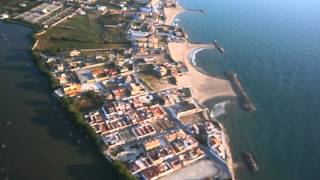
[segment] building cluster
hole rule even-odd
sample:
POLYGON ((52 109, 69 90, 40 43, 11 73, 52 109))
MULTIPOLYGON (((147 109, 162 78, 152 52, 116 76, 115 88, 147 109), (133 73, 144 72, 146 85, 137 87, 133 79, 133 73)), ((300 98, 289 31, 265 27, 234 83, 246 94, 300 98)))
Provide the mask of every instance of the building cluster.
POLYGON ((205 122, 200 122, 192 125, 191 129, 190 127, 191 134, 199 135, 201 131, 206 133, 202 133, 204 139, 207 146, 209 147, 213 154, 217 155, 217 157, 223 161, 227 161, 227 148, 226 150, 227 144, 227 139, 221 127, 218 123, 210 121, 203 121, 205 122))
MULTIPOLYGON (((128 49, 117 50, 113 49, 73 50, 69 52, 62 52, 55 56, 40 55, 45 61, 53 78, 57 80, 60 87, 55 91, 55 95, 60 98, 65 96, 76 101, 85 93, 94 90, 103 103, 101 106, 82 113, 86 122, 99 136, 104 144, 104 153, 109 160, 119 160, 126 164, 133 175, 141 179, 152 180, 168 175, 202 159, 212 159, 210 153, 218 156, 223 160, 227 160, 226 147, 226 142, 223 132, 219 126, 212 122, 208 116, 208 109, 199 104, 192 96, 191 88, 174 86, 163 89, 151 90, 139 76, 139 72, 147 65, 151 65, 153 70, 158 73, 161 78, 174 78, 188 71, 183 62, 176 62, 171 59, 167 49, 167 42, 180 42, 186 40, 186 35, 181 27, 176 23, 166 24, 166 17, 164 13, 164 8, 175 5, 173 1, 162 0, 149 2, 144 0, 139 0, 140 6, 134 16, 128 31, 128 37, 132 43, 132 47, 128 49), (199 142, 198 134, 204 134, 206 138, 205 144, 199 142)), ((30 22, 49 26, 55 23, 68 14, 67 12, 74 13, 70 9, 59 3, 44 3, 39 6, 16 17, 30 22)))
POLYGON ((148 140, 143 144, 143 153, 136 157, 133 161, 129 162, 129 167, 132 173, 143 179, 153 180, 169 174, 182 168, 200 159, 205 157, 204 151, 198 146, 198 142, 191 136, 186 134, 181 130, 175 130, 157 138, 148 140))
POLYGON ((129 28, 128 35, 130 40, 132 41, 133 49, 135 49, 135 58, 140 59, 144 59, 146 64, 152 64, 155 70, 159 73, 160 77, 175 77, 184 73, 188 71, 186 65, 182 62, 175 62, 168 56, 167 45, 168 42, 184 42, 186 35, 182 28, 177 24, 179 23, 166 24, 166 18, 164 12, 164 8, 166 8, 166 2, 161 0, 162 1, 153 1, 149 3, 144 6, 139 8, 139 11, 135 15, 131 24, 129 28))

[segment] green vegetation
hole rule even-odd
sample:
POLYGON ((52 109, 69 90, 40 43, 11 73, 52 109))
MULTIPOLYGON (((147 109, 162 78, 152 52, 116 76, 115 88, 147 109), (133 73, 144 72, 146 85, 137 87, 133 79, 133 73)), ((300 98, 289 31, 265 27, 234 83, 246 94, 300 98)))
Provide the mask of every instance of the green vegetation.
MULTIPOLYGON (((82 130, 83 130, 87 133, 89 137, 95 144, 100 150, 101 155, 103 155, 102 150, 103 152, 104 146, 104 145, 100 138, 90 126, 86 123, 82 113, 74 106, 74 102, 71 98, 65 97, 62 100, 63 107, 66 109, 71 119, 74 123, 77 126, 82 130)), ((114 179, 129 180, 136 180, 136 179, 131 173, 125 164, 119 161, 112 161, 112 163, 111 164, 114 170, 116 178, 114 179)), ((92 93, 89 93, 88 96, 96 96, 92 93)), ((108 163, 109 165, 109 162, 105 162, 108 163)))
POLYGON ((130 20, 121 16, 115 15, 98 16, 93 13, 89 13, 84 16, 77 15, 70 19, 60 24, 55 27, 48 29, 46 33, 38 37, 39 43, 38 50, 43 51, 48 50, 52 52, 56 52, 66 50, 75 49, 98 48, 113 48, 117 49, 120 48, 128 47, 130 43, 126 38, 124 29, 114 28, 105 28, 104 25, 109 22, 122 22, 130 20))
POLYGON ((72 99, 72 104, 78 111, 83 112, 87 112, 93 109, 97 109, 101 107, 103 104, 102 98, 95 92, 94 91, 91 91, 84 93, 78 98, 79 97, 69 98, 72 99))
POLYGON ((115 157, 116 156, 120 153, 124 151, 125 150, 121 147, 117 148, 114 148, 111 153, 111 155, 115 157))
POLYGON ((83 115, 76 107, 73 103, 75 102, 70 98, 68 97, 64 97, 62 100, 62 104, 64 108, 65 108, 74 124, 80 128, 81 130, 85 130, 87 133, 89 137, 89 138, 93 140, 97 146, 97 147, 101 148, 103 147, 102 144, 101 140, 95 132, 86 122, 83 115))
POLYGON ((125 44, 129 44, 129 40, 128 42, 126 31, 127 33, 127 26, 129 23, 131 19, 132 18, 128 16, 124 16, 117 14, 105 14, 107 15, 100 16, 98 19, 99 25, 100 23, 103 27, 103 33, 102 37, 104 42, 109 43, 115 44, 116 43, 125 44), (110 27, 104 26, 107 25, 114 25, 115 27, 110 27), (115 26, 119 26, 120 27, 117 27, 115 26))
POLYGON ((38 50, 42 51, 47 50, 53 51, 58 51, 71 49, 78 48, 76 49, 87 48, 100 48, 108 46, 101 41, 102 28, 97 23, 96 19, 93 15, 81 16, 78 15, 62 23, 55 27, 50 29, 44 34, 38 37, 39 42, 39 46, 38 50))
MULTIPOLYGON (((60 87, 58 80, 54 78, 52 74, 49 72, 50 67, 40 56, 39 52, 54 53, 58 51, 67 50, 77 48, 77 49, 86 48, 103 48, 108 47, 117 49, 117 48, 121 49, 128 46, 129 42, 120 38, 124 38, 125 33, 121 34, 121 32, 126 32, 122 28, 120 32, 109 31, 110 34, 104 34, 107 32, 103 27, 102 22, 108 22, 105 18, 111 18, 111 21, 117 22, 117 18, 122 18, 119 16, 113 16, 111 15, 103 16, 98 19, 98 17, 92 13, 86 16, 76 16, 59 25, 58 26, 48 30, 45 34, 38 37, 40 48, 35 51, 31 51, 34 61, 42 73, 49 78, 51 89, 55 89, 60 87), (123 37, 116 37, 120 39, 111 38, 109 37, 121 35, 123 37)), ((102 101, 95 92, 89 92, 80 97, 85 99, 86 102, 82 104, 90 105, 90 107, 81 107, 74 98, 64 97, 62 100, 62 105, 68 113, 70 119, 81 131, 86 133, 88 136, 97 147, 97 151, 106 162, 106 171, 110 172, 112 179, 123 180, 135 180, 136 178, 130 172, 125 164, 119 161, 113 161, 110 163, 104 156, 103 151, 106 147, 100 138, 95 132, 86 122, 82 113, 86 109, 92 109, 95 107, 101 107, 102 101)), ((27 10, 41 3, 35 0, 0 0, 0 13, 4 12, 17 13, 27 10), (22 2, 28 2, 27 7, 22 8, 18 5, 22 2)), ((36 25, 32 25, 21 21, 17 22, 13 21, 5 21, 9 23, 19 23, 35 29, 34 33, 41 29, 36 25)), ((34 34, 30 35, 31 40, 35 40, 34 34)), ((122 22, 130 19, 124 19, 122 22)))
MULTIPOLYGON (((79 127, 80 131, 84 131, 92 141, 97 147, 98 153, 100 153, 101 157, 101 158, 105 159, 107 170, 109 170, 110 164, 113 170, 111 173, 114 174, 112 177, 117 177, 114 179, 121 180, 136 180, 136 179, 122 162, 118 161, 114 161, 110 163, 104 156, 103 152, 104 146, 104 145, 100 138, 95 132, 85 121, 83 114, 77 109, 75 105, 75 101, 71 98, 65 96, 62 100, 62 104, 65 109, 70 117, 70 118, 77 127, 79 127)), ((35 62, 43 74, 49 77, 52 89, 55 86, 56 82, 52 79, 52 75, 48 72, 48 67, 44 61, 42 61, 40 57, 37 53, 33 52, 32 53, 35 62)), ((91 91, 84 95, 94 101, 98 106, 98 103, 100 108, 102 104, 100 97, 98 100, 97 96, 98 97, 96 93, 91 91)))
POLYGON ((139 75, 141 79, 145 82, 147 86, 153 90, 157 90, 162 89, 168 86, 169 84, 164 81, 162 81, 160 77, 160 73, 156 71, 149 67, 148 67, 143 70, 139 72, 139 75))
POLYGON ((49 67, 45 61, 40 58, 39 54, 33 51, 31 51, 33 58, 34 62, 35 62, 39 69, 44 75, 48 77, 50 81, 49 82, 51 89, 56 89, 60 87, 60 85, 59 80, 55 78, 52 74, 52 73, 49 72, 49 67))
POLYGON ((117 179, 130 180, 137 180, 133 175, 132 177, 131 173, 125 164, 120 161, 114 160, 112 163, 113 168, 118 172, 119 172, 117 179))

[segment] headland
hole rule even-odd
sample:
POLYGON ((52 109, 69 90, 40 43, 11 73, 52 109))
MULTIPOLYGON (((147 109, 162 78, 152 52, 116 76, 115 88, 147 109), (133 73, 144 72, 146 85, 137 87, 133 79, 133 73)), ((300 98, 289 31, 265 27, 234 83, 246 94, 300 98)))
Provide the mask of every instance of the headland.
POLYGON ((195 59, 196 53, 202 50, 215 48, 214 44, 193 44, 188 42, 186 32, 174 20, 176 16, 185 10, 175 1, 166 0, 150 1, 138 0, 130 3, 115 2, 106 5, 96 4, 89 4, 79 7, 75 5, 70 7, 63 3, 42 3, 25 12, 16 15, 13 19, 39 25, 44 31, 36 35, 36 42, 32 50, 39 66, 51 79, 55 97, 61 100, 63 106, 67 109, 74 121, 80 128, 85 130, 95 142, 105 156, 124 179, 131 179, 140 178, 148 180, 152 180, 169 177, 191 166, 202 167, 203 161, 212 163, 215 170, 208 166, 207 171, 212 173, 202 177, 201 170, 193 172, 201 178, 214 177, 224 179, 235 179, 233 170, 232 157, 226 134, 221 124, 209 115, 209 109, 201 104, 207 100, 221 96, 236 96, 228 81, 210 76, 198 70, 192 63, 195 59))

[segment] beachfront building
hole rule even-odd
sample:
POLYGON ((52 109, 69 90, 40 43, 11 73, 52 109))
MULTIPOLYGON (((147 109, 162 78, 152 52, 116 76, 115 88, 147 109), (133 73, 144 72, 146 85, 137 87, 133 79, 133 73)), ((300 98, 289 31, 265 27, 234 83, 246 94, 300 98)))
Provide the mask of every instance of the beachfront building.
POLYGON ((0 16, 0 20, 8 19, 9 17, 9 15, 7 14, 3 14, 1 15, 0 16))
POLYGON ((180 169, 204 157, 204 153, 198 146, 197 141, 190 136, 185 134, 182 130, 177 130, 175 131, 156 138, 147 140, 143 143, 144 151, 139 158, 129 162, 129 167, 134 175, 143 179, 150 180, 157 179, 180 169))

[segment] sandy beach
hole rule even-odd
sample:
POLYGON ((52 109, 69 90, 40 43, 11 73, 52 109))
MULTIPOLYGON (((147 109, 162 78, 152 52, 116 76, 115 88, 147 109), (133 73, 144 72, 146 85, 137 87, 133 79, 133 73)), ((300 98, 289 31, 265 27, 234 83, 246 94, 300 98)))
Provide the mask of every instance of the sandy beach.
MULTIPOLYGON (((204 49, 213 49, 216 47, 212 44, 193 44, 188 42, 187 37, 185 42, 169 42, 168 47, 171 58, 176 61, 181 61, 185 63, 188 69, 187 73, 181 76, 177 77, 177 86, 189 86, 191 87, 194 98, 201 103, 216 97, 227 96, 237 96, 233 89, 229 81, 211 76, 205 74, 197 69, 193 63, 196 59, 196 54, 204 49)), ((183 8, 178 5, 177 8, 165 8, 165 11, 167 18, 166 24, 171 24, 175 17, 177 15, 183 12, 183 8)), ((227 146, 227 154, 229 158, 226 163, 230 170, 232 179, 235 179, 235 175, 231 150, 231 147, 229 146, 229 142, 226 142, 227 146)), ((228 137, 224 129, 225 136, 228 137)))
POLYGON ((177 15, 185 11, 185 9, 177 3, 176 2, 176 7, 166 7, 164 8, 164 12, 166 16, 165 24, 168 25, 170 25, 174 20, 177 15))
POLYGON ((194 97, 201 103, 212 98, 222 96, 236 96, 236 95, 231 86, 229 81, 209 76, 201 72, 194 67, 191 62, 193 57, 198 50, 203 49, 214 48, 213 45, 199 44, 191 44, 187 42, 184 43, 170 42, 168 46, 171 56, 175 61, 183 61, 186 65, 188 69, 187 73, 181 76, 177 77, 177 82, 178 86, 191 86, 193 93, 194 97))

